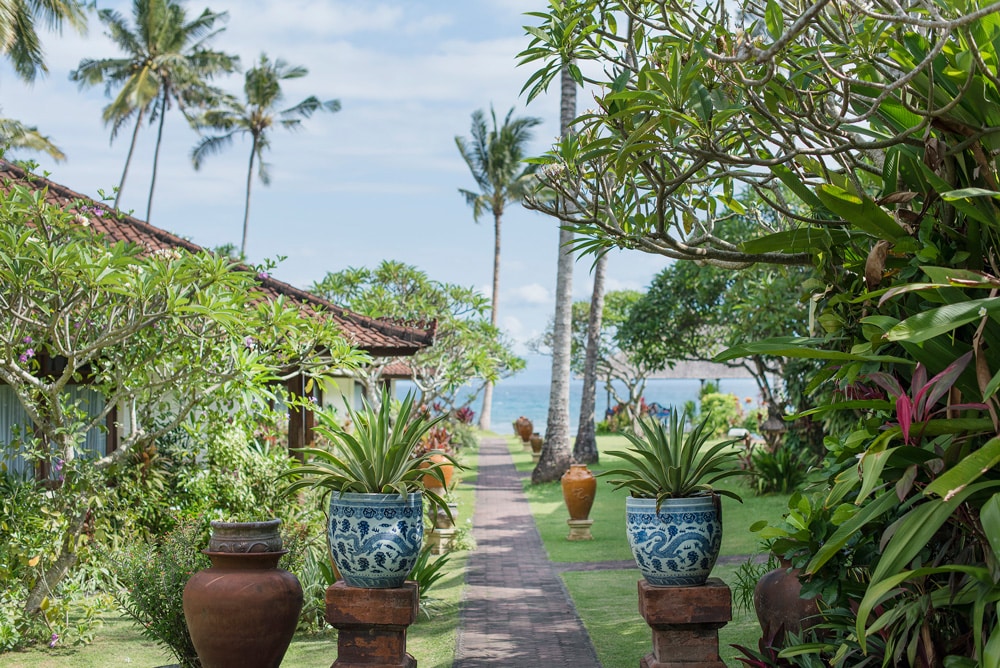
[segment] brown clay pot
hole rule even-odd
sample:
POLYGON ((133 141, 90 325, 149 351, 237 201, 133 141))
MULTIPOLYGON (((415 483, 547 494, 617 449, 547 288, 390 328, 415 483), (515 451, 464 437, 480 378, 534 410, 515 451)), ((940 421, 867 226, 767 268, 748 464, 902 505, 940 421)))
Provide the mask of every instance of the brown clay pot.
POLYGON ((819 611, 816 598, 805 599, 800 597, 801 584, 798 578, 799 569, 792 568, 787 560, 782 559, 780 565, 762 576, 754 591, 754 606, 765 639, 773 639, 780 645, 785 633, 791 632, 796 634, 822 621, 817 615, 819 611))
POLYGON ((523 442, 529 442, 533 433, 533 424, 531 420, 521 415, 514 424, 516 432, 523 442))
POLYGON ((544 441, 543 437, 537 433, 533 433, 529 440, 531 448, 534 453, 539 453, 543 450, 544 441))
POLYGON ((280 519, 266 522, 248 523, 212 522, 213 534, 209 544, 212 549, 204 551, 213 565, 194 574, 188 582, 183 592, 183 610, 192 641, 203 668, 225 668, 232 666, 251 668, 278 668, 293 636, 303 603, 303 590, 295 575, 276 567, 280 558, 288 550, 282 550, 279 531, 280 519), (261 551, 262 546, 271 546, 270 551, 261 551))
MULTIPOLYGON (((452 480, 454 467, 445 455, 437 453, 432 453, 429 458, 430 462, 435 463, 442 463, 440 469, 445 481, 444 490, 450 489, 452 480)), ((423 476, 423 483, 425 487, 432 489, 441 489, 441 483, 438 479, 428 473, 423 476)), ((421 465, 424 469, 428 466, 421 465)))
POLYGON ((587 520, 594 501, 597 483, 595 476, 589 470, 585 464, 573 464, 567 472, 561 477, 561 483, 564 500, 572 520, 587 520))

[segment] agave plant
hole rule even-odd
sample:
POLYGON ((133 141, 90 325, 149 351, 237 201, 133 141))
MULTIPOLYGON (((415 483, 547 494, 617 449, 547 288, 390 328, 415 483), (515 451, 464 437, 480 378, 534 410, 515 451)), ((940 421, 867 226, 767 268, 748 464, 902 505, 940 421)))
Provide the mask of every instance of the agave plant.
POLYGON ((742 501, 739 496, 728 490, 716 490, 712 485, 721 479, 746 473, 736 466, 740 452, 730 447, 740 439, 723 441, 703 451, 712 434, 705 428, 711 416, 707 415, 685 434, 685 427, 690 415, 686 409, 679 418, 676 408, 670 412, 669 425, 665 428, 661 422, 653 420, 640 421, 642 434, 623 433, 633 446, 625 451, 611 451, 607 453, 630 463, 633 468, 617 468, 602 472, 599 476, 613 476, 609 481, 616 490, 625 487, 635 497, 657 499, 657 512, 663 499, 688 497, 709 493, 717 493, 742 501))
POLYGON ((403 497, 412 492, 424 492, 434 505, 447 510, 445 501, 424 486, 423 477, 427 473, 445 485, 441 466, 449 463, 461 467, 446 453, 447 462, 432 461, 430 452, 414 454, 416 447, 424 436, 445 416, 431 419, 421 411, 414 412, 412 393, 408 393, 400 404, 395 420, 391 416, 391 398, 387 390, 383 390, 380 407, 376 410, 365 400, 360 411, 346 406, 349 421, 353 426, 351 433, 342 427, 332 413, 324 411, 316 412, 319 423, 315 430, 332 442, 332 449, 306 448, 299 450, 306 455, 306 462, 291 469, 283 476, 294 479, 284 488, 285 494, 294 494, 304 489, 319 488, 325 491, 324 498, 332 492, 342 494, 347 492, 384 494, 397 493, 403 497))

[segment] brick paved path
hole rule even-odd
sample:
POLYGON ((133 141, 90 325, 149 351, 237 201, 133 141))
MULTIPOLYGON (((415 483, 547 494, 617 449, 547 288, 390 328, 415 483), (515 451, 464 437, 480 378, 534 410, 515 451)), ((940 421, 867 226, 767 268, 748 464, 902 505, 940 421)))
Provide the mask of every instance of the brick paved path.
POLYGON ((473 531, 479 549, 470 554, 466 578, 467 584, 461 615, 454 668, 513 666, 521 668, 542 668, 568 666, 576 668, 601 668, 593 646, 560 579, 546 555, 505 440, 501 438, 483 438, 480 448, 473 531))

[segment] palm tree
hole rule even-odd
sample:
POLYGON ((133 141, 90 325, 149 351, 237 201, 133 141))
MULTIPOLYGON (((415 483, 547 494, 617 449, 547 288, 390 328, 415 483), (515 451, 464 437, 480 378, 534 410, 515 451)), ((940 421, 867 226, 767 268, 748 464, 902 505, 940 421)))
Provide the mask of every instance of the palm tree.
POLYGON ((28 126, 14 119, 0 118, 0 149, 19 149, 42 152, 46 153, 55 160, 59 161, 64 160, 65 156, 59 148, 53 144, 49 138, 41 134, 36 127, 28 126))
MULTIPOLYGON (((572 273, 574 261, 572 251, 573 233, 565 228, 560 228, 552 348, 552 370, 545 440, 541 456, 531 476, 532 485, 557 480, 568 470, 572 460, 570 437, 569 395, 571 372, 570 364, 572 337, 572 273)), ((560 133, 565 137, 570 131, 575 117, 577 84, 572 78, 568 64, 564 64, 561 70, 560 133)))
POLYGON ((262 53, 258 65, 246 72, 244 85, 245 103, 230 98, 223 101, 222 106, 203 113, 196 121, 196 125, 222 131, 222 135, 203 137, 192 151, 191 156, 195 169, 199 169, 204 159, 230 145, 236 135, 251 135, 251 147, 247 177, 242 240, 239 256, 246 258, 247 239, 252 177, 256 160, 259 180, 266 186, 270 182, 268 166, 263 160, 263 154, 270 146, 270 130, 276 125, 291 130, 300 129, 303 119, 308 118, 315 112, 324 110, 334 112, 341 108, 338 100, 320 101, 316 96, 311 96, 284 110, 277 109, 283 98, 280 81, 304 77, 309 73, 305 67, 288 65, 282 58, 272 62, 262 53))
POLYGON ((578 427, 573 447, 573 458, 578 463, 594 464, 600 460, 596 442, 595 408, 596 402, 597 369, 605 292, 605 278, 608 259, 607 253, 603 253, 598 256, 593 269, 594 281, 588 323, 586 347, 583 374, 583 384, 578 427))
MULTIPOLYGON (((473 210, 473 219, 477 222, 485 211, 492 213, 494 221, 494 256, 491 313, 491 325, 497 326, 501 245, 501 221, 507 203, 521 201, 533 186, 536 166, 524 164, 527 145, 532 137, 531 129, 541 123, 541 119, 533 117, 513 118, 514 108, 510 109, 499 128, 495 113, 491 107, 492 130, 488 128, 482 110, 472 113, 471 140, 460 137, 455 138, 458 149, 469 168, 480 192, 458 189, 473 210)), ((482 429, 490 429, 493 383, 488 381, 485 386, 479 425, 482 429)))
POLYGON ((226 13, 215 13, 206 8, 197 18, 189 21, 185 10, 177 0, 133 0, 134 29, 119 12, 108 9, 99 10, 98 15, 112 41, 125 53, 124 57, 82 61, 69 77, 83 86, 105 83, 107 95, 117 88, 119 93, 103 111, 104 122, 112 126, 112 142, 121 127, 134 118, 135 126, 114 205, 118 207, 142 120, 159 121, 147 207, 146 220, 150 218, 165 116, 174 103, 188 118, 188 107, 201 107, 214 103, 223 93, 207 84, 215 75, 232 72, 238 67, 238 57, 207 49, 205 45, 223 29, 215 29, 215 24, 228 18, 226 13))
POLYGON ((78 0, 0 0, 0 52, 9 58, 16 73, 24 80, 28 82, 34 81, 40 73, 47 72, 39 38, 35 28, 37 20, 44 21, 49 29, 60 31, 64 21, 82 33, 86 28, 86 16, 84 12, 84 3, 78 0))

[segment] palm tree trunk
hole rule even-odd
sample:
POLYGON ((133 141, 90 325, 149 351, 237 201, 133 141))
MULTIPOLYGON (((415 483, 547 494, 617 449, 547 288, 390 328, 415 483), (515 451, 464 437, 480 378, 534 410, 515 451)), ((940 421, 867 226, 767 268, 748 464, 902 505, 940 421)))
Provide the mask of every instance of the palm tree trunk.
POLYGON ((167 100, 169 93, 169 86, 165 85, 164 87, 157 138, 155 146, 151 181, 147 204, 146 218, 145 219, 148 224, 151 220, 151 209, 157 176, 158 160, 159 153, 162 141, 162 136, 167 106, 167 100))
MULTIPOLYGON (((573 233, 561 228, 559 236, 559 257, 557 266, 556 301, 552 351, 552 371, 545 441, 540 459, 532 474, 532 484, 558 480, 572 463, 572 453, 570 447, 569 405, 572 303, 572 273, 574 261, 571 249, 573 233)), ((561 73, 561 94, 560 117, 561 133, 563 137, 570 132, 576 106, 576 83, 571 77, 568 66, 564 64, 561 73)))
MULTIPOLYGON (((497 326, 498 316, 499 282, 501 247, 501 227, 502 211, 494 211, 495 227, 495 238, 492 295, 491 312, 491 325, 497 326)), ((491 425, 491 410, 493 391, 493 381, 487 380, 484 386, 483 402, 479 422, 480 429, 489 430, 491 425)))
POLYGON ((251 192, 253 168, 258 141, 258 137, 254 134, 253 138, 249 163, 248 168, 248 174, 246 184, 245 209, 243 223, 242 238, 240 250, 240 260, 246 260, 246 249, 248 233, 248 226, 251 192))
POLYGON ((125 164, 119 184, 114 202, 114 209, 118 208, 123 189, 127 174, 137 141, 137 138, 143 117, 144 113, 144 109, 140 108, 131 140, 125 164))
POLYGON ((604 288, 607 260, 607 254, 603 254, 598 257, 594 271, 594 281, 588 325, 587 344, 584 366, 582 394, 579 423, 573 451, 574 458, 577 462, 590 464, 598 462, 599 458, 596 442, 595 407, 596 401, 597 367, 604 302, 604 288))

